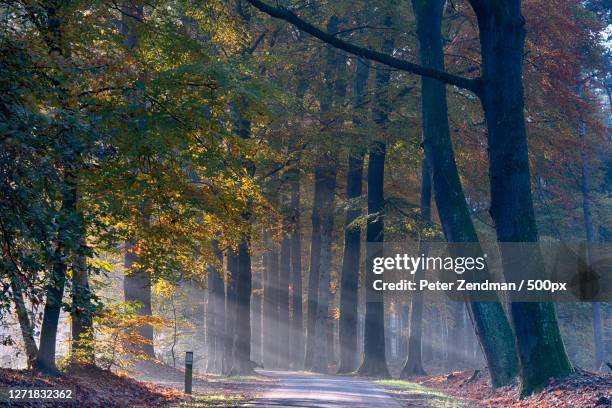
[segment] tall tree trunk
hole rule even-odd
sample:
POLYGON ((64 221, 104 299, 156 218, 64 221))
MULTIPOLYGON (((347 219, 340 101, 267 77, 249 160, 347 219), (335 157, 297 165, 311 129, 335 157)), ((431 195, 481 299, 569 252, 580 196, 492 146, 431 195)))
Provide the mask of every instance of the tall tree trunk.
POLYGON ((339 338, 340 344, 340 362, 339 373, 346 373, 354 371, 358 368, 357 333, 357 315, 361 244, 361 230, 351 225, 356 219, 362 215, 361 203, 354 203, 355 199, 360 199, 362 194, 362 185, 364 156, 362 150, 350 155, 348 160, 347 187, 346 195, 348 203, 346 214, 344 237, 344 249, 342 265, 340 304, 339 338))
MULTIPOLYGON (((385 349, 384 308, 384 298, 382 292, 371 290, 375 276, 372 272, 373 259, 383 255, 385 198, 384 193, 384 170, 386 154, 386 144, 382 141, 376 141, 371 144, 369 154, 367 182, 367 193, 368 217, 375 217, 367 223, 366 238, 366 303, 364 345, 364 359, 358 370, 359 375, 378 377, 390 377, 386 362, 385 349)), ((389 107, 386 91, 390 81, 390 70, 381 69, 376 72, 375 80, 377 92, 377 98, 373 113, 373 119, 382 132, 387 128, 389 107)), ((382 51, 390 54, 394 47, 394 40, 388 37, 383 40, 382 51)), ((386 14, 384 24, 387 28, 392 26, 392 15, 386 14)))
POLYGON ((451 364, 456 367, 461 367, 465 361, 466 344, 464 340, 464 335, 466 330, 464 326, 466 322, 465 319, 465 303, 463 302, 452 301, 451 304, 453 315, 453 325, 448 336, 452 339, 452 344, 450 344, 451 356, 451 364))
POLYGON ((320 226, 320 258, 315 261, 319 263, 319 278, 315 284, 317 289, 317 299, 315 311, 314 333, 315 345, 311 367, 313 371, 328 373, 328 357, 329 347, 328 336, 329 314, 330 280, 334 216, 334 197, 336 185, 336 164, 337 157, 333 152, 325 155, 325 161, 328 165, 323 174, 323 178, 320 183, 321 189, 320 226))
POLYGON ((262 365, 262 358, 263 354, 262 347, 262 335, 263 329, 262 325, 263 305, 263 278, 261 273, 253 274, 253 291, 252 295, 251 320, 252 353, 251 351, 252 360, 259 365, 262 365))
MULTIPOLYGON (((602 187, 600 191, 603 194, 609 199, 612 194, 612 160, 608 159, 604 164, 605 168, 605 175, 601 185, 602 187)), ((611 349, 612 351, 612 331, 610 325, 604 325, 602 328, 602 336, 604 340, 602 347, 604 358, 611 349)), ((598 230, 598 239, 600 243, 607 244, 612 241, 612 230, 611 226, 604 224, 600 224, 598 230)), ((599 313, 603 316, 594 316, 594 322, 602 321, 602 323, 612 317, 611 313, 612 308, 608 306, 602 309, 599 303, 599 307, 594 308, 593 313, 599 313)))
MULTIPOLYGON (((245 375, 253 372, 254 365, 251 360, 251 313, 252 275, 250 249, 250 236, 248 231, 242 238, 238 246, 235 261, 235 275, 233 272, 231 277, 235 279, 235 297, 230 300, 234 302, 233 308, 234 318, 233 358, 230 371, 231 375, 245 375)), ((234 118, 234 130, 239 137, 244 140, 249 139, 251 134, 251 123, 243 114, 242 109, 246 108, 247 102, 245 97, 231 105, 234 118)), ((256 168, 251 160, 243 158, 243 164, 250 177, 254 177, 256 168)), ((251 220, 251 203, 249 202, 241 215, 247 225, 251 220)))
MULTIPOLYGON (((142 307, 138 310, 138 314, 145 316, 151 316, 151 278, 149 272, 139 269, 134 271, 134 264, 138 262, 138 255, 131 249, 136 245, 137 241, 136 236, 125 243, 125 248, 124 267, 126 272, 124 280, 124 296, 126 301, 132 302, 136 301, 141 303, 142 307)), ((139 33, 137 27, 137 20, 142 19, 144 13, 142 5, 127 2, 122 5, 124 14, 121 21, 121 32, 124 38, 124 42, 125 46, 129 52, 136 52, 139 47, 139 33)), ((155 358, 153 343, 153 327, 148 324, 139 328, 139 333, 146 339, 148 344, 143 345, 142 350, 149 358, 155 358)), ((131 91, 127 96, 130 108, 133 112, 137 112, 143 108, 144 103, 135 91, 131 91)), ((145 229, 148 227, 149 220, 146 202, 143 206, 142 222, 145 229)))
POLYGON ((325 203, 325 192, 324 194, 327 168, 322 165, 315 167, 315 179, 314 194, 312 216, 312 228, 310 258, 310 267, 308 283, 308 292, 307 305, 308 309, 307 318, 307 338, 305 362, 305 368, 309 370, 313 369, 317 345, 317 334, 315 326, 317 319, 317 311, 320 302, 319 297, 319 283, 321 279, 322 233, 322 210, 325 203))
MULTIPOLYGON (((426 375, 425 371, 423 367, 422 342, 423 306, 424 307, 423 301, 424 293, 420 290, 412 293, 410 301, 410 314, 409 327, 408 350, 408 357, 400 375, 401 378, 406 378, 417 375, 426 375)), ((422 220, 426 222, 431 222, 431 179, 429 167, 427 159, 423 159, 421 173, 420 211, 422 220)), ((425 271, 422 267, 415 272, 414 281, 417 282, 424 278, 425 271)), ((426 256, 428 252, 427 243, 424 242, 420 244, 419 252, 426 256)))
MULTIPOLYGON (((208 277, 208 292, 209 292, 206 318, 207 334, 207 358, 208 356, 206 371, 213 373, 219 372, 222 364, 223 346, 225 342, 224 333, 225 315, 224 298, 225 298, 222 272, 220 272, 216 266, 212 265, 207 269, 208 277)), ((222 253, 218 249, 217 243, 215 241, 212 245, 214 246, 216 255, 216 262, 222 264, 222 253)))
MULTIPOLYGON (((499 242, 538 242, 538 234, 531 193, 528 151, 524 115, 524 101, 522 77, 525 31, 520 0, 508 0, 489 2, 471 0, 479 25, 482 62, 482 81, 479 93, 487 124, 488 133, 489 173, 491 188, 491 213, 499 242)), ((521 395, 527 395, 544 386, 550 378, 557 378, 570 374, 573 369, 567 356, 560 333, 553 302, 512 302, 510 308, 518 347, 521 375, 521 395)), ((520 258, 507 246, 501 245, 503 269, 508 272, 511 261, 515 267, 531 271, 532 279, 541 278, 544 267, 541 255, 537 249, 525 253, 530 247, 524 246, 520 258), (524 263, 522 268, 516 261, 524 263)))
POLYGON ((227 249, 224 254, 225 290, 225 304, 224 339, 224 347, 222 373, 226 375, 230 375, 234 366, 234 362, 236 355, 237 319, 237 293, 239 277, 238 279, 238 254, 236 250, 232 249, 227 249))
POLYGON ((305 367, 309 370, 312 366, 314 350, 316 346, 315 341, 315 317, 318 299, 318 288, 320 265, 321 245, 320 212, 322 204, 322 185, 324 169, 319 165, 315 169, 314 195, 311 222, 312 228, 311 241, 309 271, 307 305, 307 339, 306 344, 305 367))
POLYGON ((24 286, 18 274, 19 266, 17 259, 13 255, 12 251, 13 241, 11 234, 1 223, 2 229, 2 236, 4 239, 4 245, 2 245, 2 255, 4 263, 10 268, 1 272, 9 274, 11 292, 16 314, 18 320, 26 354, 27 364, 28 368, 32 368, 35 366, 38 350, 34 336, 34 323, 30 318, 25 300, 23 289, 24 286))
POLYGON ((289 351, 289 332, 290 328, 289 311, 289 285, 291 270, 291 243, 289 235, 285 233, 281 242, 280 257, 279 282, 279 330, 278 334, 280 348, 278 349, 279 357, 279 368, 284 369, 288 369, 290 360, 289 351))
MULTIPOLYGON (((137 244, 132 241, 125 242, 124 270, 126 271, 123 284, 125 302, 137 302, 140 306, 137 313, 142 316, 152 316, 151 297, 151 280, 150 275, 147 271, 137 268, 138 256, 135 252, 137 244)), ((146 344, 142 344, 142 351, 150 358, 155 358, 154 347, 153 327, 149 325, 138 326, 138 333, 146 340, 146 344)))
POLYGON ((382 142, 373 142, 369 153, 367 189, 368 216, 374 218, 367 223, 366 240, 366 300, 364 346, 364 359, 358 370, 358 374, 366 376, 383 378, 390 377, 386 362, 385 347, 384 316, 384 300, 382 292, 372 290, 375 275, 371 272, 373 268, 373 258, 383 256, 384 228, 384 168, 386 152, 386 145, 382 142))
MULTIPOLYGON (((324 152, 319 159, 314 172, 314 195, 313 199, 311 248, 310 255, 310 267, 308 283, 307 318, 307 336, 305 362, 305 367, 309 370, 313 367, 317 344, 315 324, 318 304, 320 273, 322 230, 323 226, 321 209, 325 206, 325 185, 331 165, 327 162, 328 158, 324 152)), ((320 112, 322 116, 330 111, 333 103, 334 83, 333 73, 338 66, 339 59, 332 48, 328 47, 325 76, 328 89, 324 92, 320 102, 320 112)), ((331 16, 327 25, 327 32, 334 33, 338 31, 338 16, 331 16)))
MULTIPOLYGON (((472 221, 461 184, 455 160, 448 122, 448 114, 445 84, 427 77, 422 77, 422 111, 424 144, 425 154, 431 170, 436 205, 444 234, 447 242, 478 242, 478 237, 472 221)), ((512 330, 500 302, 470 302, 470 307, 476 332, 486 358, 493 386, 500 386, 510 383, 519 370, 512 330)), ((434 4, 420 0, 413 0, 413 6, 417 21, 417 31, 420 58, 423 65, 444 70, 444 64, 441 33, 441 22, 444 5, 444 0, 436 0, 434 4)), ((475 256, 480 256, 481 251, 477 250, 475 256)))
POLYGON ((88 250, 85 236, 85 232, 82 228, 80 231, 79 249, 77 251, 73 265, 72 278, 72 298, 71 313, 72 333, 71 356, 73 363, 84 364, 95 364, 94 336, 93 320, 94 306, 91 301, 93 293, 92 293, 89 285, 87 259, 88 250))
POLYGON ((276 368, 278 365, 278 352, 279 348, 278 333, 278 323, 279 315, 277 289, 278 291, 278 281, 279 265, 277 245, 273 240, 268 241, 267 256, 266 280, 264 288, 264 351, 264 366, 268 369, 276 368))
POLYGON ((463 308, 464 302, 450 301, 446 302, 449 309, 448 318, 447 334, 449 339, 453 339, 447 344, 448 354, 448 361, 447 368, 449 369, 460 366, 462 360, 463 346, 461 337, 463 332, 461 324, 462 320, 463 308))
POLYGON ((291 264, 292 312, 293 312, 291 324, 292 328, 290 332, 291 337, 290 341, 292 352, 291 369, 302 369, 304 362, 304 339, 305 335, 303 325, 303 308, 302 285, 301 238, 300 211, 300 183, 299 170, 291 171, 291 220, 293 227, 291 234, 291 264))
POLYGON ((57 332, 65 285, 68 257, 71 252, 70 243, 75 238, 74 233, 80 229, 81 225, 75 225, 74 217, 77 213, 76 182, 76 177, 69 163, 66 163, 63 185, 62 200, 62 206, 60 211, 57 241, 51 273, 46 289, 46 301, 43 314, 39 348, 35 365, 38 371, 51 375, 59 375, 55 361, 57 332))
POLYGON ((94 352, 93 307, 91 300, 92 293, 89 285, 87 261, 87 245, 83 234, 73 267, 72 286, 72 308, 71 313, 72 333, 71 356, 74 363, 83 364, 94 364, 95 358, 94 352))
POLYGON ((262 295, 262 318, 261 322, 262 330, 262 367, 270 367, 270 350, 269 341, 271 338, 271 325, 269 316, 271 315, 272 307, 269 266, 269 262, 270 238, 268 229, 264 229, 263 236, 263 241, 264 249, 262 259, 262 284, 263 288, 262 295))
MULTIPOLYGON (((580 152, 581 166, 581 189, 583 209, 583 214, 587 245, 587 263, 590 263, 589 255, 591 250, 590 246, 594 245, 597 241, 595 229, 593 221, 590 188, 590 172, 588 156, 586 151, 587 145, 587 129, 585 120, 581 117, 578 132, 582 144, 580 152)), ((593 302, 592 307, 593 328, 594 336, 594 365, 596 369, 600 369, 604 362, 604 355, 603 326, 601 310, 601 304, 597 302, 593 302)), ((579 83, 577 91, 579 95, 583 95, 582 85, 579 83)))
MULTIPOLYGON (((63 152, 62 161, 64 168, 62 184, 62 202, 58 219, 57 242, 49 281, 46 288, 46 301, 43 314, 39 347, 36 359, 35 368, 44 373, 52 375, 59 374, 55 361, 57 333, 66 278, 67 265, 70 255, 76 252, 73 243, 76 238, 78 243, 78 231, 81 231, 83 221, 77 211, 77 177, 81 151, 80 143, 72 139, 73 135, 68 132, 67 141, 72 147, 63 152)), ((71 61, 71 51, 69 45, 64 41, 62 9, 63 4, 55 2, 46 2, 41 7, 45 14, 46 24, 41 33, 49 47, 49 54, 54 59, 59 59, 60 64, 68 65, 71 61)), ((68 90, 63 85, 59 87, 59 96, 62 107, 66 108, 69 99, 68 90)))
POLYGON ((27 309, 21 286, 21 283, 14 273, 11 277, 11 288, 13 300, 25 348, 27 362, 27 366, 31 368, 35 366, 38 350, 34 336, 34 327, 29 315, 27 309))
MULTIPOLYGON (((357 331, 358 286, 360 266, 361 230, 351 225, 362 213, 361 203, 355 203, 362 195, 364 152, 360 145, 349 154, 348 164, 346 194, 347 206, 344 234, 344 248, 342 266, 340 302, 339 338, 340 346, 340 362, 339 373, 346 373, 354 371, 358 368, 357 331)), ((359 106, 364 102, 369 72, 369 66, 362 60, 358 60, 356 76, 354 87, 354 105, 359 106)), ((357 113, 353 117, 354 126, 358 127, 362 122, 357 113)))
POLYGON ((601 303, 595 301, 592 305, 592 316, 593 320, 594 340, 594 347, 595 351, 594 360, 595 370, 601 370, 603 366, 604 368, 605 348, 603 330, 603 317, 601 303))
POLYGON ((231 375, 246 375, 252 373, 254 366, 251 361, 251 324, 250 317, 252 284, 251 277, 251 260, 249 246, 249 242, 243 238, 238 247, 235 262, 236 271, 235 280, 235 300, 234 310, 235 316, 233 320, 235 326, 233 330, 234 334, 232 367, 230 371, 231 375))

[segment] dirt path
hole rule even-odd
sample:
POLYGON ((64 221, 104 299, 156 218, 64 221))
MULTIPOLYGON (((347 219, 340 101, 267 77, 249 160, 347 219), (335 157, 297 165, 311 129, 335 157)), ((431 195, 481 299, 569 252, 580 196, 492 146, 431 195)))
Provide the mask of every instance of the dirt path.
POLYGON ((254 407, 287 407, 320 408, 373 408, 377 407, 394 408, 402 407, 380 387, 367 380, 350 377, 334 376, 300 372, 268 371, 258 371, 263 375, 278 379, 279 383, 245 406, 254 407))

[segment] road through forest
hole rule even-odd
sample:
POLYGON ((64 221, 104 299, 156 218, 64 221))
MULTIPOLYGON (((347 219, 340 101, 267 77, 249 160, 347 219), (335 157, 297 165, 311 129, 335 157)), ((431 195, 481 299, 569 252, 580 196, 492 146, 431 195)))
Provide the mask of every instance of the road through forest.
MULTIPOLYGON (((248 402, 238 406, 261 408, 267 407, 274 408, 282 407, 299 408, 374 408, 378 407, 391 408, 422 407, 467 407, 472 406, 443 393, 411 382, 402 382, 400 388, 392 386, 386 389, 367 379, 348 376, 328 375, 306 372, 277 371, 256 369, 259 380, 255 381, 249 377, 211 378, 205 379, 194 376, 193 393, 197 401, 208 404, 202 406, 235 406, 232 397, 224 400, 223 395, 235 395, 246 394, 255 397, 248 402), (212 404, 217 398, 220 405, 212 404)), ((166 366, 141 364, 140 368, 148 373, 139 375, 139 379, 183 391, 184 385, 184 373, 166 366)), ((186 407, 193 406, 188 403, 186 407)))
POLYGON ((261 370, 260 374, 278 379, 279 383, 245 406, 254 407, 289 407, 312 408, 369 408, 373 407, 400 408, 400 405, 381 388, 367 380, 351 377, 325 375, 301 372, 267 371, 261 370))

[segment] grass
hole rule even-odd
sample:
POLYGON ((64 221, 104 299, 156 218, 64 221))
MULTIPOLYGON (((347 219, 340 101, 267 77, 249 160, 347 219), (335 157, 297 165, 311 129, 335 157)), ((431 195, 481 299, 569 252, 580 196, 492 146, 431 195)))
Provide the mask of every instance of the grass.
POLYGON ((205 378, 210 382, 228 382, 226 383, 241 382, 257 383, 261 382, 265 383, 270 382, 275 382, 276 380, 272 378, 258 375, 238 376, 232 376, 228 377, 220 376, 211 376, 209 375, 205 378))
POLYGON ((413 382, 398 380, 375 380, 374 382, 379 385, 393 391, 399 399, 418 402, 421 400, 427 404, 422 406, 428 406, 434 408, 466 407, 467 405, 463 401, 439 391, 429 388, 413 382))
POLYGON ((220 407, 235 407, 248 401, 242 395, 210 394, 212 395, 196 396, 193 400, 170 406, 170 408, 197 408, 220 407))

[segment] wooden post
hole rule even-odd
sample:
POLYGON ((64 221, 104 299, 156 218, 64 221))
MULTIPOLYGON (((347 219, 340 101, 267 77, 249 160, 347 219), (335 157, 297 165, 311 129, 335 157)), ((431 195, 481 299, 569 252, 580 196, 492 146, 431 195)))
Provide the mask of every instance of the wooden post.
POLYGON ((192 382, 193 360, 193 352, 186 352, 185 363, 185 393, 188 394, 192 394, 192 382))

